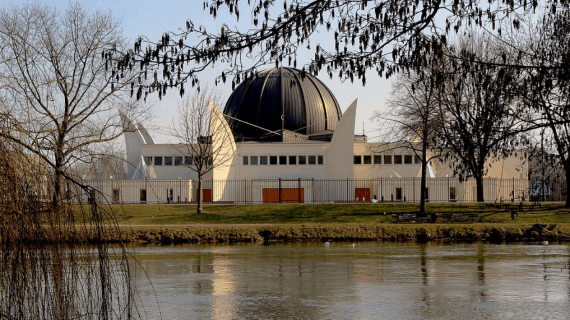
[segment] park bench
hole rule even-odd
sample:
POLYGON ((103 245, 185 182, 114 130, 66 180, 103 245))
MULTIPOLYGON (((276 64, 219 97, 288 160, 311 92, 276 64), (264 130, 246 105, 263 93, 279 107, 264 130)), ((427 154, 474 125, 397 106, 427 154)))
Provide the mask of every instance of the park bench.
POLYGON ((479 220, 479 218, 478 214, 474 213, 442 213, 437 217, 442 221, 448 223, 456 222, 458 223, 463 222, 467 222, 474 223, 474 222, 479 220))
POLYGON ((423 223, 425 219, 425 221, 429 221, 429 217, 421 216, 419 214, 411 213, 395 213, 391 215, 395 220, 396 218, 396 223, 404 222, 408 222, 415 223, 417 220, 421 223, 423 223))

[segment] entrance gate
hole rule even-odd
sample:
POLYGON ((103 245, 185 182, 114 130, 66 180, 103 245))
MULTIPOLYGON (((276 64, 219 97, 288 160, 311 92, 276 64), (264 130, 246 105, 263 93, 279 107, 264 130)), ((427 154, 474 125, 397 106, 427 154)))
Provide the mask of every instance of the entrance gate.
POLYGON ((355 199, 359 199, 356 201, 371 201, 370 196, 370 188, 355 188, 355 199))

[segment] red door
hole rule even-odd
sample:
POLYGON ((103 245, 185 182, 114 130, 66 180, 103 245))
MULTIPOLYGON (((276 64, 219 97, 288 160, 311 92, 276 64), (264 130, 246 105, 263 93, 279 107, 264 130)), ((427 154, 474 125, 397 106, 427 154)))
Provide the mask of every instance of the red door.
POLYGON ((370 201, 370 188, 356 188, 355 191, 355 200, 358 199, 357 201, 370 201))
POLYGON ((282 189, 282 202, 285 203, 304 203, 304 190, 302 187, 300 190, 300 198, 299 195, 299 189, 295 188, 290 188, 286 189, 282 189))
POLYGON ((271 189, 265 188, 267 189, 263 189, 263 203, 278 203, 279 201, 279 189, 277 188, 269 188, 271 189))
MULTIPOLYGON (((281 201, 284 203, 299 203, 299 188, 287 188, 281 190, 281 201)), ((267 188, 263 190, 263 203, 279 203, 279 188, 267 188)), ((301 188, 300 198, 300 202, 303 203, 304 201, 304 190, 305 189, 301 188)))
MULTIPOLYGON (((212 202, 212 190, 210 189, 203 189, 203 202, 212 202)), ((198 196, 199 190, 196 190, 196 199, 198 199, 198 196)))

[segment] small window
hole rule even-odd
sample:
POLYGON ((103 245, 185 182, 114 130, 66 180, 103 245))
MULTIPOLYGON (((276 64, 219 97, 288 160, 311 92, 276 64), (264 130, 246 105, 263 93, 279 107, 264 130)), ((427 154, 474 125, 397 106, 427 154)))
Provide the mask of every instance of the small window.
POLYGON ((289 165, 295 165, 296 163, 296 156, 289 156, 289 165))
POLYGON ((260 165, 267 165, 268 163, 268 161, 267 156, 260 156, 260 165))
POLYGON ((354 156, 354 164, 362 164, 362 158, 359 154, 358 156, 354 156))
POLYGON ((258 156, 250 156, 250 165, 258 165, 258 156))
POLYGON ((147 200, 147 196, 146 189, 140 189, 140 202, 146 202, 147 200))
POLYGON ((318 165, 323 165, 324 163, 324 157, 321 155, 319 155, 318 158, 318 165))
POLYGON ((159 166, 163 164, 163 158, 161 157, 154 157, 154 164, 157 166, 159 166))
POLYGON ((183 159, 183 157, 181 156, 176 156, 175 158, 174 156, 174 161, 176 166, 178 166, 182 165, 183 159))
POLYGON ((415 163, 417 164, 421 164, 422 162, 422 158, 420 156, 416 156, 415 159, 415 163))
POLYGON ((456 200, 456 188, 454 187, 450 187, 449 194, 449 199, 451 202, 455 202, 456 200))
POLYGON ((277 162, 277 159, 278 161, 277 156, 270 156, 270 165, 275 165, 279 164, 277 162))
POLYGON ((381 156, 379 155, 374 155, 374 164, 381 164, 381 156))
POLYGON ((402 188, 396 188, 396 201, 401 201, 402 199, 402 188))
POLYGON ((191 157, 189 156, 185 156, 184 159, 184 164, 187 165, 193 165, 193 161, 191 157))
POLYGON ((287 156, 279 156, 279 164, 282 165, 287 165, 287 156))
POLYGON ((164 165, 172 165, 173 163, 173 157, 169 156, 165 156, 167 157, 164 157, 164 165))
POLYGON ((412 155, 404 155, 404 163, 407 164, 411 164, 413 163, 413 159, 412 155))
POLYGON ((247 156, 243 156, 243 165, 248 165, 249 163, 249 157, 247 156))
POLYGON ((299 156, 299 165, 304 165, 308 164, 306 162, 306 156, 299 156))
POLYGON ((145 156, 144 159, 145 164, 148 165, 152 165, 153 161, 152 162, 153 158, 154 157, 149 156, 145 156))
POLYGON ((364 164, 371 164, 372 162, 372 157, 369 155, 365 155, 363 156, 364 164))
POLYGON ((384 164, 392 164, 392 156, 390 155, 384 155, 384 164))
POLYGON ((309 165, 315 165, 316 163, 316 156, 309 156, 308 159, 309 157, 308 161, 309 159, 309 165))
POLYGON ((402 156, 400 155, 394 155, 394 164, 402 164, 402 156))

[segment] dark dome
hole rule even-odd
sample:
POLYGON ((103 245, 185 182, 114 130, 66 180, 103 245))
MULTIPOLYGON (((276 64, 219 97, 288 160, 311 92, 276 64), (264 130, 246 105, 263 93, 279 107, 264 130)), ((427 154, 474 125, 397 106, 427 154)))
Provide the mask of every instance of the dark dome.
POLYGON ((286 131, 290 131, 304 135, 309 135, 329 130, 335 130, 342 114, 338 102, 330 90, 320 80, 306 73, 303 80, 300 69, 284 68, 272 68, 259 72, 256 77, 241 84, 235 89, 226 104, 223 113, 238 120, 229 119, 236 140, 258 140, 272 131, 277 131, 278 134, 273 136, 279 137, 282 127, 286 131))

